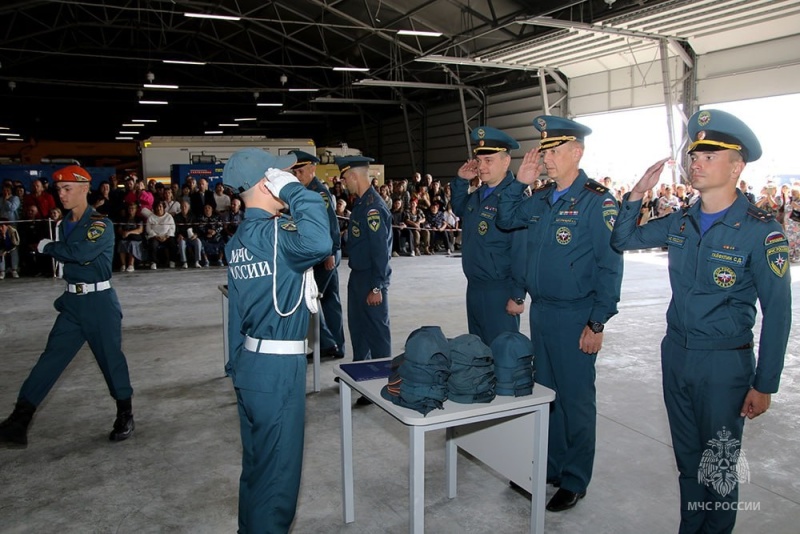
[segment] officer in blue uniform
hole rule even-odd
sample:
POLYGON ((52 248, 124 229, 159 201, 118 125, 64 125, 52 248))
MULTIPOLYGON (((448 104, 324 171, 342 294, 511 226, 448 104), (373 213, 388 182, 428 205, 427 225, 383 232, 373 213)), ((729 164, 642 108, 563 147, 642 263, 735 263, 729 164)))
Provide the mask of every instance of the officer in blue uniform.
POLYGON ((64 265, 65 292, 53 303, 59 314, 49 335, 46 347, 20 391, 14 412, 0 424, 0 443, 15 447, 25 447, 27 443, 27 430, 35 410, 45 398, 61 374, 83 345, 87 341, 102 372, 111 395, 117 402, 117 416, 109 437, 110 441, 123 441, 135 431, 131 400, 133 394, 126 359, 121 349, 121 307, 115 291, 110 283, 114 250, 114 234, 111 221, 88 206, 87 195, 90 189, 91 177, 85 169, 72 165, 56 171, 53 176, 54 184, 66 212, 63 221, 58 228, 58 241, 44 239, 38 243, 38 251, 51 256, 64 265))
POLYGON ((771 215, 752 205, 736 185, 746 164, 759 159, 763 151, 754 133, 739 118, 720 110, 702 110, 689 119, 689 175, 692 187, 701 192, 700 201, 681 211, 637 227, 636 220, 644 193, 656 185, 667 159, 651 166, 623 203, 610 243, 621 250, 668 246, 669 276, 673 294, 667 313, 667 331, 661 347, 664 396, 679 475, 681 502, 681 533, 709 532, 730 533, 735 525, 739 480, 748 471, 741 444, 745 417, 752 419, 768 409, 772 394, 778 390, 791 323, 791 290, 787 240, 780 225, 771 215), (762 323, 757 366, 754 355, 753 330, 756 314, 756 299, 761 303, 762 323))
POLYGON ((237 397, 243 454, 239 493, 239 532, 243 534, 288 533, 294 517, 301 475, 304 440, 305 391, 307 362, 305 338, 309 320, 308 305, 316 303, 311 268, 329 256, 332 246, 326 212, 320 195, 303 187, 293 175, 282 170, 290 168, 297 160, 294 155, 276 157, 260 149, 250 148, 235 152, 224 166, 223 182, 239 193, 246 207, 245 218, 226 246, 228 265, 229 327, 228 336, 231 374, 237 397), (292 218, 278 214, 288 204, 292 218))
MULTIPOLYGON (((475 158, 468 160, 458 171, 457 178, 451 181, 452 196, 451 203, 454 214, 461 218, 462 238, 462 267, 468 282, 466 298, 466 305, 469 333, 479 336, 488 347, 501 332, 519 332, 519 315, 524 311, 524 289, 521 277, 517 275, 520 269, 512 269, 514 255, 519 254, 523 245, 522 233, 498 228, 496 224, 497 210, 500 194, 515 181, 513 173, 509 169, 511 161, 510 150, 519 148, 518 142, 500 130, 487 126, 479 126, 470 133, 475 158), (481 184, 475 191, 469 192, 470 182, 477 177, 481 184)), ((517 193, 522 198, 522 190, 517 193)))
POLYGON ((338 221, 335 211, 336 200, 331 194, 327 186, 315 176, 316 165, 321 161, 315 156, 299 150, 291 151, 298 159, 291 171, 306 188, 319 194, 324 202, 328 217, 333 246, 330 255, 321 263, 314 267, 314 275, 321 297, 320 332, 320 344, 322 355, 337 358, 344 358, 344 334, 341 302, 339 292, 339 284, 338 269, 341 258, 341 242, 338 221))
MULTIPOLYGON (((390 262, 392 246, 391 215, 384 201, 372 186, 368 171, 372 158, 361 156, 335 157, 341 176, 348 190, 357 196, 350 216, 347 245, 351 272, 348 283, 348 322, 354 361, 391 357, 391 339, 388 300, 388 288, 390 284, 391 272, 390 262)), ((365 397, 358 402, 364 404, 368 402, 365 397)))
POLYGON ((584 148, 584 138, 592 131, 583 125, 564 118, 546 115, 535 118, 534 125, 541 134, 540 145, 525 155, 515 182, 504 191, 499 206, 498 226, 504 228, 527 227, 527 254, 518 258, 526 267, 525 281, 527 291, 531 296, 530 326, 535 358, 536 381, 555 390, 557 395, 551 408, 548 457, 548 480, 560 488, 546 505, 549 511, 562 511, 573 507, 584 496, 592 475, 596 436, 596 415, 595 362, 602 345, 604 324, 617 312, 623 267, 622 256, 611 248, 609 243, 614 221, 618 214, 617 203, 608 189, 588 177, 579 167, 584 148), (534 191, 530 197, 521 199, 521 191, 539 176, 543 168, 552 182, 534 191))

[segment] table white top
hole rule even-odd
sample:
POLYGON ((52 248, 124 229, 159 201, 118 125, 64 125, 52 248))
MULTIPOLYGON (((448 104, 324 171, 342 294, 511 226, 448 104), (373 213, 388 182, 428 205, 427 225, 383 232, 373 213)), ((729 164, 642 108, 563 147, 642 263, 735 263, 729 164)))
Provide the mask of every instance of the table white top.
MULTIPOLYGON (((412 409, 399 406, 383 398, 380 393, 381 389, 388 383, 387 378, 362 381, 357 381, 341 368, 341 364, 336 364, 333 369, 334 375, 338 377, 353 389, 370 400, 404 424, 412 426, 425 426, 490 414, 497 414, 502 417, 502 412, 511 411, 523 408, 530 408, 552 402, 556 398, 553 390, 539 384, 535 384, 531 395, 519 397, 507 396, 498 396, 490 403, 463 404, 448 400, 444 402, 444 409, 435 409, 424 415, 412 409)), ((367 364, 372 363, 379 360, 370 360, 359 363, 367 364)))

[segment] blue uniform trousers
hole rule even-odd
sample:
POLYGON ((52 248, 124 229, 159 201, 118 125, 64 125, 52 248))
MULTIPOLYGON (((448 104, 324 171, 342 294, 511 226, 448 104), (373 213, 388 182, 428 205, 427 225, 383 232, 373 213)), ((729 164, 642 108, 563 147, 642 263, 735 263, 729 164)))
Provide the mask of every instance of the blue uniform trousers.
POLYGON ((304 441, 305 389, 307 362, 306 355, 272 355, 253 353, 243 349, 237 360, 236 367, 237 376, 247 375, 245 387, 236 387, 243 454, 239 491, 239 534, 279 534, 288 532, 294 519, 301 477, 304 441))
POLYGON ((755 376, 755 359, 752 348, 728 350, 687 350, 666 336, 662 342, 662 375, 664 396, 679 476, 681 507, 680 533, 731 533, 735 524, 738 487, 735 477, 735 461, 741 446, 744 418, 738 415, 755 376), (705 483, 698 481, 699 469, 703 469, 705 483))
POLYGON ((54 302, 54 307, 60 312, 49 334, 45 349, 22 386, 18 397, 38 406, 43 401, 62 373, 81 348, 87 342, 102 372, 112 397, 117 400, 130 399, 133 393, 126 360, 121 348, 121 308, 114 289, 81 295, 65 293, 54 302))
POLYGON ((547 479, 560 480, 562 488, 577 493, 585 491, 591 479, 595 452, 596 432, 596 409, 595 366, 596 356, 582 352, 579 347, 580 336, 589 318, 591 307, 570 308, 565 302, 543 304, 539 302, 533 302, 530 313, 531 338, 534 350, 535 381, 556 391, 556 398, 551 404, 549 433, 547 479))
POLYGON ((373 278, 370 271, 358 271, 352 270, 348 282, 348 322, 354 361, 358 361, 391 357, 391 339, 387 289, 382 290, 382 303, 378 306, 368 306, 366 300, 373 287, 373 278))
POLYGON ((318 290, 321 295, 320 336, 320 346, 322 350, 328 349, 336 345, 340 350, 344 350, 344 337, 342 307, 339 292, 339 285, 338 268, 341 257, 341 252, 337 251, 335 257, 335 268, 330 271, 326 270, 323 264, 319 264, 314 267, 314 275, 318 290))
POLYGON ((519 332, 519 317, 509 315, 506 311, 506 306, 512 291, 509 281, 479 281, 473 280, 468 282, 466 294, 466 304, 468 324, 468 332, 481 338, 488 347, 496 337, 503 332, 519 332))

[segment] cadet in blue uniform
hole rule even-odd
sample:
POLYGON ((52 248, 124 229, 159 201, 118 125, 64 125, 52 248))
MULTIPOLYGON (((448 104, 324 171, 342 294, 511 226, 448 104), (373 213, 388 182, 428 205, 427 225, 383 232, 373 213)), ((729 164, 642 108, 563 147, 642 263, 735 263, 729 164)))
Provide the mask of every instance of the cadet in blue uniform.
MULTIPOLYGON (((384 201, 372 186, 368 171, 371 158, 360 156, 347 156, 334 159, 349 192, 357 195, 349 221, 347 244, 351 272, 348 283, 348 322, 354 361, 391 357, 391 339, 388 302, 388 290, 391 274, 390 262, 392 246, 391 215, 384 201)), ((363 405, 367 400, 359 399, 363 405)))
POLYGON ((338 222, 335 211, 335 200, 326 185, 315 176, 316 165, 320 160, 311 154, 297 150, 290 152, 297 157, 297 162, 292 168, 292 172, 306 188, 319 194, 323 199, 328 216, 331 238, 333 245, 330 255, 321 263, 314 267, 314 277, 321 296, 320 335, 320 344, 322 355, 337 358, 344 358, 344 334, 341 302, 339 292, 339 284, 338 269, 341 258, 341 241, 338 222))
MULTIPOLYGON (((521 279, 512 272, 514 254, 519 254, 523 242, 521 233, 498 228, 496 224, 497 208, 501 192, 516 180, 509 169, 511 158, 509 151, 520 147, 517 141, 498 129, 487 126, 478 126, 471 133, 475 158, 469 160, 459 169, 457 178, 451 181, 452 196, 451 203, 454 213, 461 218, 462 238, 462 267, 468 282, 466 298, 466 305, 469 333, 479 336, 488 347, 501 332, 519 332, 519 316, 524 310, 524 288, 521 279), (469 183, 476 177, 480 178, 481 184, 479 188, 469 193, 469 183)), ((517 191, 521 199, 522 191, 517 191)))
POLYGON ((121 349, 121 308, 115 291, 110 284, 114 247, 114 234, 111 221, 88 206, 87 195, 90 188, 91 177, 86 170, 78 166, 69 166, 54 172, 53 179, 59 198, 66 211, 63 222, 59 226, 57 242, 45 239, 38 243, 39 253, 47 254, 64 264, 65 293, 53 303, 59 314, 49 335, 46 347, 20 391, 14 412, 0 424, 0 443, 24 448, 27 444, 27 430, 35 410, 39 406, 64 370, 84 344, 88 343, 105 379, 110 393, 117 403, 117 416, 109 437, 112 442, 126 440, 135 431, 131 400, 133 394, 126 359, 121 349))
POLYGON ((527 292, 531 295, 530 328, 534 346, 536 381, 555 390, 557 395, 551 409, 548 456, 548 481, 560 487, 547 505, 549 511, 562 511, 573 507, 585 494, 592 475, 596 436, 596 415, 595 362, 602 345, 604 324, 617 312, 623 267, 621 255, 613 250, 609 243, 614 221, 618 214, 617 202, 607 188, 588 178, 579 166, 584 150, 584 139, 592 130, 576 122, 556 116, 539 116, 533 124, 541 133, 540 146, 525 155, 516 180, 503 192, 499 207, 498 225, 502 228, 527 227, 527 254, 518 258, 526 267, 525 281, 527 292), (529 198, 520 199, 522 190, 539 176, 543 168, 553 182, 534 191, 529 198))
POLYGON ((667 313, 667 331, 661 347, 663 389, 678 470, 681 499, 681 533, 711 532, 730 533, 735 525, 739 478, 748 471, 741 451, 744 417, 753 418, 768 410, 772 393, 777 392, 791 324, 791 283, 788 265, 788 243, 779 223, 769 214, 752 205, 736 185, 746 164, 760 158, 762 149, 755 135, 741 120, 723 111, 706 110, 695 113, 688 122, 690 162, 689 175, 692 187, 701 192, 700 201, 686 209, 637 227, 636 219, 644 192, 655 186, 667 159, 654 164, 634 187, 622 206, 612 237, 612 245, 621 250, 668 246, 670 279, 673 295, 667 313), (756 313, 756 299, 761 303, 762 323, 757 366, 754 358, 753 329, 756 313))
POLYGON ((312 272, 304 273, 328 256, 332 247, 326 213, 320 195, 304 188, 292 174, 281 170, 289 168, 296 160, 294 155, 276 157, 260 149, 250 148, 235 152, 224 166, 223 182, 239 192, 246 207, 245 218, 225 248, 228 260, 229 336, 230 371, 237 396, 243 454, 239 493, 239 532, 243 534, 288 533, 295 514, 303 458, 306 372, 306 341, 309 313, 304 303, 316 289, 307 287, 312 272), (289 207, 293 218, 278 215, 285 203, 289 207))

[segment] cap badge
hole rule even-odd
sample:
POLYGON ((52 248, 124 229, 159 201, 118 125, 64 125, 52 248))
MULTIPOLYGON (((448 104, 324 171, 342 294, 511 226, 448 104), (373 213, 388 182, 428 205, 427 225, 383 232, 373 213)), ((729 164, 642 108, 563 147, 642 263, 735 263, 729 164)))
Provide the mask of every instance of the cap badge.
POLYGON ((697 122, 698 121, 699 126, 704 126, 708 124, 711 120, 711 113, 708 111, 702 111, 698 116, 697 122))
POLYGON ((538 126, 539 124, 540 129, 545 129, 547 128, 547 124, 546 120, 542 118, 538 118, 537 121, 538 126))
POLYGON ((481 128, 477 130, 477 134, 480 139, 483 139, 485 136, 485 130, 481 128))

